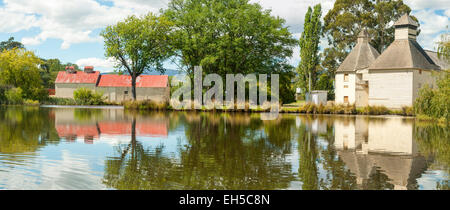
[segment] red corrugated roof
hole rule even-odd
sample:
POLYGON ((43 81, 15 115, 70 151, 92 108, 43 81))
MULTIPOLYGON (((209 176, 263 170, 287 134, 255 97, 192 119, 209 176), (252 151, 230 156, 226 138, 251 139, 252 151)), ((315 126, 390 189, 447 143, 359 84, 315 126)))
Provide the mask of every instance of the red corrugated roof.
POLYGON ((136 85, 138 87, 168 87, 168 76, 166 75, 145 75, 137 78, 136 85))
MULTIPOLYGON (((136 133, 138 136, 161 137, 167 137, 168 135, 167 124, 160 122, 136 122, 136 133)), ((116 122, 112 121, 110 122, 99 122, 98 125, 101 134, 116 135, 130 135, 132 128, 131 122, 116 122)))
POLYGON ((88 84, 86 83, 96 84, 100 75, 100 72, 96 71, 93 73, 86 73, 81 71, 77 71, 77 72, 73 74, 65 72, 66 71, 62 71, 60 72, 59 72, 57 77, 55 83, 79 83, 88 84))
POLYGON ((56 129, 59 136, 60 137, 79 136, 91 136, 97 138, 98 138, 99 134, 96 125, 79 125, 67 124, 63 124, 61 125, 56 125, 56 129))
MULTIPOLYGON (((99 82, 98 86, 101 87, 131 87, 131 76, 125 75, 102 75, 99 82)), ((141 75, 143 76, 139 76, 136 80, 136 87, 168 87, 168 76, 166 75, 141 75)))

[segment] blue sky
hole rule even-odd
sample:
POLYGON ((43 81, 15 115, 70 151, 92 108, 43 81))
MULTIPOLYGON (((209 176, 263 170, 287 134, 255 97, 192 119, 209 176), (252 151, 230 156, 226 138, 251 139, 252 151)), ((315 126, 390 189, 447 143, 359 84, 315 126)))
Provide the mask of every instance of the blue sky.
MULTIPOLYGON (((132 14, 140 15, 150 11, 156 13, 162 8, 166 8, 168 0, 44 0, 0 0, 0 40, 6 40, 11 36, 25 44, 26 48, 33 51, 42 58, 58 58, 62 61, 76 63, 80 66, 91 65, 104 72, 113 71, 113 60, 104 57, 104 50, 103 41, 99 35, 100 31, 106 26, 113 24, 132 14)), ((419 18, 422 32, 418 39, 419 43, 426 49, 434 50, 436 42, 440 40, 440 35, 448 31, 450 12, 450 5, 448 0, 404 0, 413 10, 412 14, 419 18)), ((321 3, 325 14, 334 5, 334 0, 251 0, 251 2, 259 2, 264 8, 272 9, 272 14, 285 18, 291 31, 296 38, 300 36, 304 19, 304 15, 309 5, 321 3)), ((299 49, 296 48, 290 62, 296 66, 299 61, 299 49)), ((167 63, 166 68, 176 68, 174 64, 167 63)), ((326 44, 325 39, 322 44, 326 44)))

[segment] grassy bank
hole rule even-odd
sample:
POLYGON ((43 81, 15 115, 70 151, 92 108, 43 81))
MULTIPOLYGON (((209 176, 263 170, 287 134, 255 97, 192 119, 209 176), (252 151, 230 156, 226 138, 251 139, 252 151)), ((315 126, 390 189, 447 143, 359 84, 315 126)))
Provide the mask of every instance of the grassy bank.
MULTIPOLYGON (((335 114, 358 115, 393 115, 410 116, 414 116, 414 109, 411 107, 403 107, 402 109, 396 110, 389 109, 383 106, 369 106, 361 108, 357 108, 353 105, 317 105, 309 103, 302 103, 299 107, 289 106, 282 106, 280 112, 281 113, 291 113, 314 114, 335 114)), ((140 110, 176 110, 171 106, 167 103, 160 103, 149 101, 129 101, 122 104, 125 109, 140 110)), ((249 104, 245 102, 244 109, 237 109, 237 104, 235 104, 234 108, 230 108, 223 106, 220 108, 214 108, 210 109, 203 105, 201 109, 179 109, 183 111, 187 111, 191 110, 193 111, 232 112, 270 112, 270 106, 258 106, 252 110, 249 104)), ((191 107, 194 107, 194 103, 191 103, 191 107)))

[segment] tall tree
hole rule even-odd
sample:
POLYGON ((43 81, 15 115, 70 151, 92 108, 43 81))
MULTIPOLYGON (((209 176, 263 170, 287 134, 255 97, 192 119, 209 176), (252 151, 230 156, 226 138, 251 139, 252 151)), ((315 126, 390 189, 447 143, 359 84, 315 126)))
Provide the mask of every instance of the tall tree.
POLYGON ((0 42, 0 52, 4 51, 5 50, 10 50, 16 48, 23 49, 25 48, 23 44, 20 42, 14 41, 14 37, 10 37, 7 41, 4 41, 0 42))
POLYGON ((170 35, 173 28, 171 22, 163 16, 157 16, 149 12, 147 15, 141 17, 131 16, 115 25, 108 26, 100 33, 105 41, 105 56, 115 58, 118 62, 117 69, 122 70, 131 75, 132 81, 132 92, 133 100, 136 100, 136 78, 146 71, 154 69, 162 73, 165 71, 162 63, 172 55, 172 49, 170 43, 170 35))
MULTIPOLYGON (((327 14, 324 18, 324 35, 328 40, 330 48, 324 49, 322 67, 329 71, 330 76, 334 78, 335 72, 356 43, 358 33, 366 27, 371 37, 371 43, 380 53, 394 41, 394 30, 391 24, 404 14, 412 10, 401 0, 336 0, 334 6, 327 14)), ((414 16, 410 16, 414 19, 417 20, 414 16)))
POLYGON ((300 78, 299 81, 301 86, 303 90, 307 90, 310 92, 315 85, 317 78, 317 73, 320 59, 318 54, 319 50, 320 37, 322 32, 321 13, 321 4, 314 5, 314 12, 310 6, 305 16, 304 30, 301 35, 300 42, 300 53, 301 61, 297 70, 300 78))
POLYGON ((202 65, 204 73, 216 73, 222 76, 231 73, 269 73, 281 68, 287 63, 287 57, 291 56, 295 42, 288 28, 284 26, 285 20, 271 16, 269 10, 265 10, 258 4, 252 4, 247 0, 172 0, 164 14, 173 21, 177 29, 175 37, 175 46, 178 52, 182 67, 189 75, 193 75, 194 66, 202 65))
POLYGON ((441 40, 442 41, 438 42, 438 56, 442 59, 446 60, 447 62, 450 61, 450 33, 446 33, 441 35, 441 40))

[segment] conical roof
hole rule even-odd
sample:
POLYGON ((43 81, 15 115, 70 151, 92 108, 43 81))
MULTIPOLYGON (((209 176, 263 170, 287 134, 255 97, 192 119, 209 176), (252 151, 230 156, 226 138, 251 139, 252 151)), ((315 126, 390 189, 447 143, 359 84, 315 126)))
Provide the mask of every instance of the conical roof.
POLYGON ((403 40, 395 40, 369 68, 370 69, 419 69, 438 70, 440 69, 429 56, 415 40, 405 39, 403 40))
POLYGON ((368 68, 372 62, 376 60, 379 55, 378 51, 369 44, 369 35, 367 30, 362 30, 358 36, 358 42, 355 46, 350 53, 339 67, 337 72, 353 72, 364 69, 368 68))
POLYGON ((408 14, 406 14, 404 15, 397 20, 394 24, 395 27, 400 26, 413 26, 417 27, 419 26, 417 22, 412 19, 408 14))

